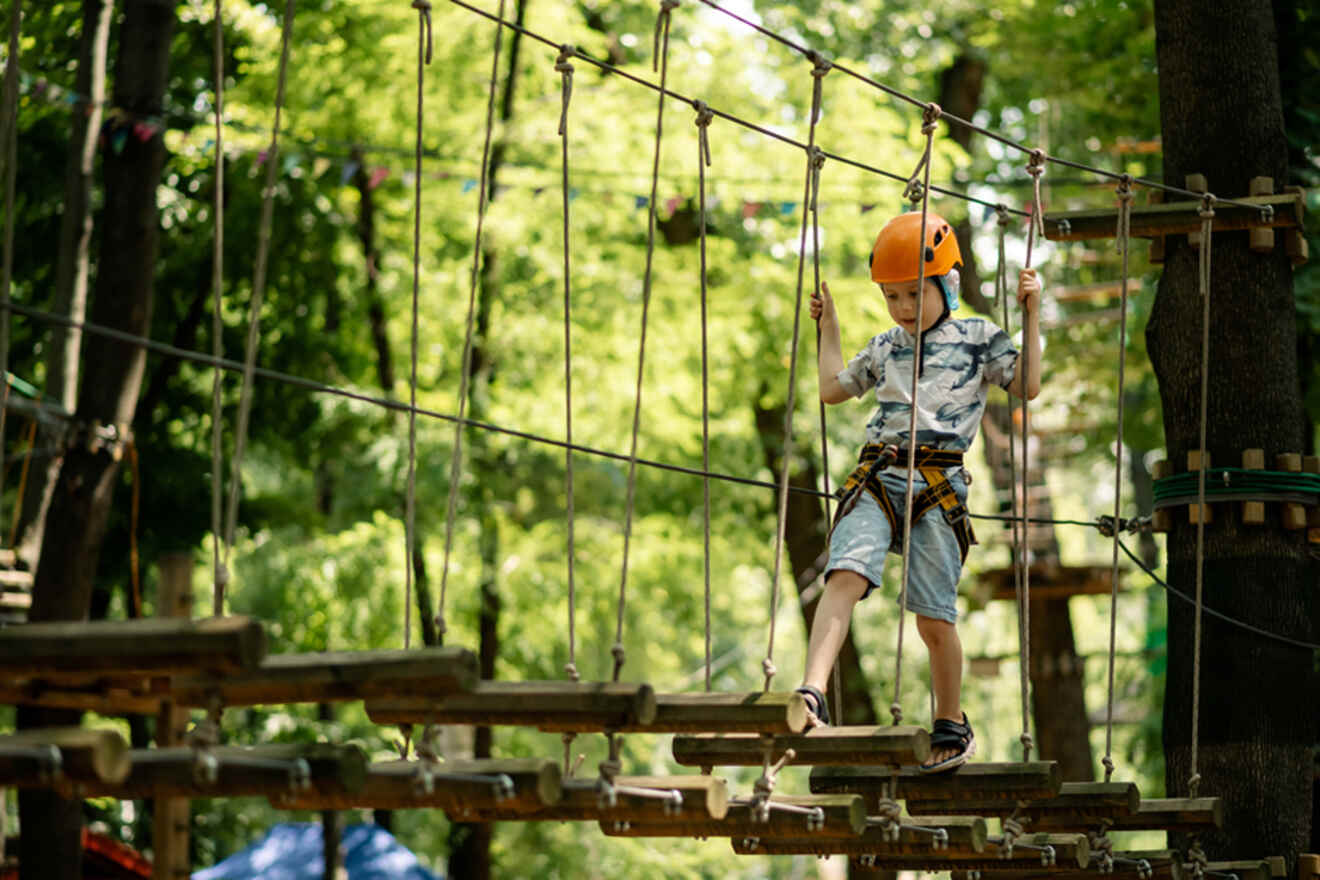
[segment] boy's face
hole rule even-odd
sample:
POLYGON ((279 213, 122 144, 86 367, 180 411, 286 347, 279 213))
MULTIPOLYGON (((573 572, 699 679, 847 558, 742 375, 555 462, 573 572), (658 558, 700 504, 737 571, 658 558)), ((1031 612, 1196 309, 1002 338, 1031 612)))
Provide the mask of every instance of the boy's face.
MULTIPOLYGON (((881 285, 886 304, 891 318, 901 327, 909 333, 915 335, 917 331, 916 324, 918 312, 917 280, 907 282, 887 283, 881 285)), ((926 278, 924 289, 924 300, 922 304, 922 332, 928 330, 940 317, 943 312, 943 297, 934 279, 926 278)))

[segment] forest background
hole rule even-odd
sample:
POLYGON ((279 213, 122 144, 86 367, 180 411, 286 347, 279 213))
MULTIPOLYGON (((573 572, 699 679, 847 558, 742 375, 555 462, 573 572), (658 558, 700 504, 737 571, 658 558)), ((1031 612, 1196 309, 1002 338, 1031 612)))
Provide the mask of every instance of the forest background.
MULTIPOLYGON (((370 396, 408 400, 417 21, 411 7, 374 2, 303 4, 294 24, 259 363, 370 396)), ((1155 179, 1161 177, 1153 15, 1149 3, 923 3, 805 2, 730 7, 919 99, 933 101, 954 71, 980 71, 974 122, 1063 158, 1155 179)), ((402 647, 407 418, 361 402, 258 380, 227 610, 267 620, 272 652, 402 647)), ((443 571, 453 425, 424 417, 418 423, 416 582, 436 608, 446 579, 445 642, 475 647, 495 605, 499 679, 561 678, 568 651, 564 457, 560 449, 506 434, 469 431, 448 576, 443 571)), ((472 417, 555 440, 564 436, 563 251, 560 190, 560 79, 549 47, 523 40, 512 69, 498 70, 497 178, 488 209, 472 417)), ((803 206, 802 151, 717 119, 707 173, 711 470, 772 483, 777 477, 765 419, 787 400, 803 206)), ((656 109, 655 93, 578 62, 569 119, 574 438, 626 457, 633 413, 656 109)), ((457 413, 494 25, 466 10, 436 3, 433 63, 425 70, 417 401, 426 411, 457 413)), ((150 358, 133 427, 137 469, 124 468, 100 562, 93 615, 153 614, 154 561, 181 550, 195 555, 198 612, 210 607, 210 371, 176 359, 150 358)), ((1118 335, 1112 287, 1120 269, 1112 241, 1059 246, 1037 241, 1032 259, 1045 277, 1045 390, 1033 409, 1037 461, 1058 519, 1088 521, 1112 510, 1118 335)), ((158 194, 161 228, 152 338, 209 352, 214 168, 211 3, 179 3, 163 114, 147 119, 106 114, 102 151, 163 132, 168 155, 158 194)), ((692 468, 702 464, 701 263, 693 231, 698 149, 691 107, 667 101, 638 456, 692 468)), ((628 566, 624 672, 667 690, 701 689, 704 672, 703 484, 699 476, 640 468, 628 566)), ((57 2, 29 8, 23 23, 14 299, 47 306, 57 270, 67 146, 80 99, 75 82, 83 6, 57 2)), ((280 11, 259 3, 226 3, 226 186, 223 350, 232 358, 243 350, 279 55, 280 11)), ((669 87, 803 141, 811 90, 810 62, 697 2, 673 13, 669 87)), ((732 691, 757 689, 771 609, 775 491, 717 480, 712 487, 710 556, 713 687, 732 691)), ((502 824, 491 838, 494 864, 551 877, 663 870, 665 876, 809 876, 815 859, 737 860, 721 842, 618 841, 574 825, 502 824)), ((609 677, 622 554, 627 461, 579 454, 575 462, 576 661, 585 679, 609 677)), ((820 267, 840 307, 847 351, 889 325, 865 268, 875 231, 904 205, 901 182, 827 162, 820 181, 820 267)), ((1000 524, 984 520, 964 578, 964 647, 978 662, 965 690, 985 758, 1011 760, 1018 752, 1017 623, 1011 603, 985 602, 981 574, 1010 562, 1000 524)), ((1117 764, 1150 797, 1165 787, 1160 740, 1165 592, 1129 569, 1119 607, 1117 764)), ((826 76, 818 144, 906 178, 921 154, 920 111, 845 77, 826 76)), ((515 6, 529 28, 651 79, 653 4, 528 0, 515 6)), ((933 183, 992 204, 1031 205, 1025 157, 981 136, 962 144, 942 127, 933 158, 933 183)), ((1142 336, 1157 273, 1138 248, 1128 332, 1125 452, 1142 474, 1162 448, 1160 405, 1142 336)), ((326 718, 313 707, 230 710, 224 718, 227 741, 356 741, 383 757, 398 739, 349 706, 326 718)), ((1296 183, 1315 184, 1316 108, 1315 16, 1296 9, 1296 74, 1282 84, 1296 183)), ((212 864, 287 816, 256 800, 193 802, 194 864, 212 864)), ((854 631, 862 666, 881 704, 892 687, 897 609, 887 597, 858 608, 854 631)), ((1071 602, 1091 714, 1104 717, 1108 597, 1071 602)), ((931 208, 968 227, 981 281, 967 292, 966 314, 992 295, 997 219, 986 206, 936 194, 931 208)), ((821 468, 812 329, 805 322, 797 357, 794 457, 821 468)), ((1320 328, 1320 275, 1309 265, 1294 276, 1306 403, 1313 423, 1320 407, 1313 343, 1320 328)), ((1044 180, 1047 211, 1113 205, 1113 183, 1052 167, 1044 180)), ((27 318, 14 320, 10 371, 39 389, 47 385, 50 327, 27 318)), ((454 843, 441 813, 396 813, 393 833, 441 869, 454 843)), ((869 407, 861 402, 829 412, 830 485, 846 474, 869 407)), ((777 683, 794 684, 805 636, 791 584, 778 607, 777 683)), ((1071 565, 1108 564, 1109 544, 1088 526, 1058 527, 1059 557, 1071 565)), ((127 841, 150 848, 142 805, 103 802, 93 818, 127 841)), ((558 755, 559 737, 500 728, 491 743, 495 755, 558 755)), ((643 774, 670 769, 665 737, 629 737, 624 766, 643 774)), ((925 719, 924 651, 907 638, 907 717, 925 719)), ((1008 502, 987 477, 973 483, 971 511, 998 515, 1008 502)), ((14 510, 25 441, 10 430, 5 509, 14 510)), ((1025 224, 1009 234, 1009 270, 1025 258, 1025 224)), ((239 383, 224 385, 225 418, 232 427, 239 383)), ((605 755, 601 742, 579 739, 589 768, 605 755)), ((787 772, 781 790, 805 791, 806 776, 787 772)), ((459 755, 472 744, 450 731, 445 750, 459 755)), ((148 735, 142 721, 120 721, 139 743, 148 735)), ((1125 515, 1147 512, 1125 486, 1125 515)), ((1104 753, 1104 727, 1095 727, 1092 751, 1104 753)))

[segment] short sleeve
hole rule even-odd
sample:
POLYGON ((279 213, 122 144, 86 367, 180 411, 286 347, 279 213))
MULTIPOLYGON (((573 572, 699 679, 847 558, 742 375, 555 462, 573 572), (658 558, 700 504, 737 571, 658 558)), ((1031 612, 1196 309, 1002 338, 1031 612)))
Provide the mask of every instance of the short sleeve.
POLYGON ((888 341, 881 335, 872 338, 860 352, 854 356, 845 368, 836 375, 841 386, 853 397, 859 397, 882 381, 884 359, 888 349, 888 341))
POLYGON ((1006 389, 1015 376, 1018 357, 1018 352, 1009 336, 1002 329, 987 323, 988 338, 985 343, 984 354, 984 373, 986 381, 1006 389))

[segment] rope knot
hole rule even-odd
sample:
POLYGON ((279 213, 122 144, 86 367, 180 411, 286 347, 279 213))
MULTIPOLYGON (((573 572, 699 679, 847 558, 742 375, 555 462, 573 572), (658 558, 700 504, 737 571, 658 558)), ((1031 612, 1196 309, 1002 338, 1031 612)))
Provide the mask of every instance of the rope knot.
POLYGON ((575 48, 569 44, 562 44, 556 60, 554 69, 562 74, 562 88, 561 115, 558 128, 558 133, 561 137, 566 135, 568 114, 572 91, 572 80, 574 69, 571 60, 576 54, 575 48))
POLYGON ((1006 227, 1010 225, 1011 219, 1008 207, 1002 203, 995 206, 995 210, 997 215, 997 222, 1000 227, 1006 227))
POLYGON ((1132 201, 1134 197, 1133 183, 1134 179, 1131 174, 1125 173, 1120 176, 1116 190, 1117 198, 1121 201, 1132 201))
POLYGON ((626 650, 621 642, 615 642, 611 649, 611 654, 614 661, 614 676, 616 680, 620 671, 626 660, 626 650))
POLYGON ((1102 760, 1102 764, 1105 769, 1105 781, 1109 782, 1115 768, 1114 762, 1109 755, 1105 755, 1102 760))
MULTIPOLYGON (((425 62, 428 66, 432 60, 432 21, 431 17, 432 5, 430 0, 412 0, 410 7, 419 11, 419 27, 424 31, 425 51, 425 62)), ((419 34, 419 41, 423 35, 419 34)))
POLYGON ((903 711, 901 705, 897 702, 895 702, 890 705, 889 709, 894 725, 898 725, 902 723, 903 717, 903 711))
POLYGON ((1201 776, 1198 772, 1194 772, 1189 779, 1188 784, 1189 797, 1193 798, 1197 797, 1198 788, 1201 781, 1201 776))
POLYGON ((1038 178, 1044 173, 1047 155, 1042 149, 1037 148, 1031 151, 1027 168, 1027 173, 1034 178, 1038 178))
POLYGON ((571 681, 576 682, 580 681, 580 674, 575 662, 570 662, 565 664, 564 671, 571 681))
POLYGON ((576 50, 574 46, 570 44, 562 44, 555 61, 555 70, 562 73, 571 74, 575 70, 570 60, 576 56, 576 50))
POLYGON ((902 196, 914 204, 921 202, 925 194, 925 188, 920 180, 915 177, 907 182, 902 196))
POLYGON ((812 62, 813 68, 810 74, 817 79, 822 78, 828 74, 832 68, 832 63, 816 50, 809 50, 805 53, 805 57, 812 62))
POLYGON ((1203 219, 1213 218, 1215 214, 1214 206, 1218 200, 1212 193, 1205 193, 1202 198, 1199 212, 1199 216, 1203 219))
POLYGON ((714 117, 714 113, 704 101, 694 99, 692 103, 697 114, 695 123, 698 128, 700 156, 706 167, 710 167, 712 163, 709 142, 709 127, 714 117))
POLYGON ((763 673, 767 681, 767 686, 777 673, 777 669, 771 657, 767 657, 762 660, 762 667, 763 673))
POLYGON ((1199 838, 1194 838, 1188 850, 1188 860, 1192 867, 1192 876, 1195 880, 1199 880, 1205 876, 1206 871, 1208 864, 1208 858, 1201 846, 1199 838))
POLYGON ((681 0, 661 0, 653 41, 653 71, 658 70, 661 52, 661 39, 663 34, 667 45, 669 24, 672 10, 678 8, 681 4, 681 0))
POLYGON ((1023 731, 1019 738, 1020 743, 1023 747, 1024 755, 1024 761, 1029 759, 1034 743, 1032 736, 1028 731, 1023 731))
POLYGON ((923 120, 922 133, 928 135, 933 133, 936 129, 939 120, 942 116, 942 108, 936 103, 933 102, 926 105, 923 111, 923 120))

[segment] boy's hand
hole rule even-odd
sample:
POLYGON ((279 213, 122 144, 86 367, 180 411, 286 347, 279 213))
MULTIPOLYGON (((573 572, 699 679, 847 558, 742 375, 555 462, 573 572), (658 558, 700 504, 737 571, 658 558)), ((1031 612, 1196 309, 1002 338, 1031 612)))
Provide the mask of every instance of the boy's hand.
POLYGON ((1027 314, 1036 314, 1039 307, 1041 291, 1041 284, 1035 269, 1026 268, 1020 271, 1017 299, 1027 314))
POLYGON ((819 323, 832 324, 837 324, 837 316, 833 300, 826 283, 822 281, 821 289, 812 293, 809 306, 811 318, 819 323))

